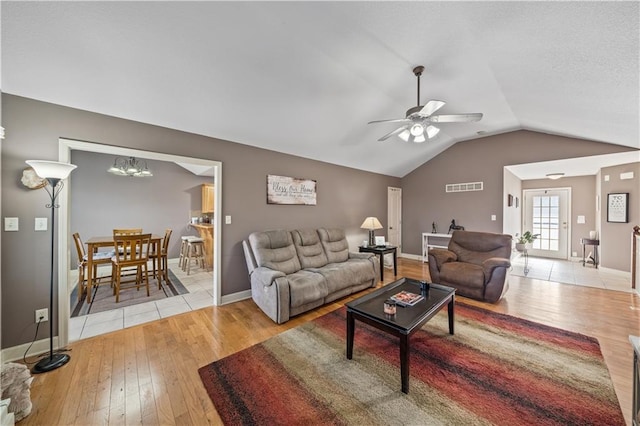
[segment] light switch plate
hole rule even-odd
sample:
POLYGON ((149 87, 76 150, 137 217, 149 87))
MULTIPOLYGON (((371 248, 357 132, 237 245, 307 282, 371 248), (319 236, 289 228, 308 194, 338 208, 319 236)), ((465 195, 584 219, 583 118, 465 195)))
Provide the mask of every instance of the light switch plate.
POLYGON ((232 222, 231 217, 230 215, 226 215, 225 218, 225 224, 231 224, 232 222))
POLYGON ((496 215, 491 215, 491 219, 492 221, 496 221, 497 219, 496 215))
POLYGON ((35 231, 47 231, 47 218, 35 218, 35 231))
POLYGON ((586 223, 586 219, 584 215, 578 215, 577 218, 577 223, 580 224, 584 224, 586 223))
POLYGON ((18 231, 19 229, 19 218, 15 217, 5 217, 4 224, 4 230, 7 231, 18 231))

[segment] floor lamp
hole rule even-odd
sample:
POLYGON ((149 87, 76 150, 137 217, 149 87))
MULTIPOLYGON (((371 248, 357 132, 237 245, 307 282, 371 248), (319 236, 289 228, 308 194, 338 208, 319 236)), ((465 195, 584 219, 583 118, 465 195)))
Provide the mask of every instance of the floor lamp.
POLYGON ((64 184, 63 179, 67 178, 69 174, 78 166, 71 164, 51 161, 29 160, 25 162, 33 168, 36 174, 47 181, 49 183, 44 188, 50 196, 51 203, 45 206, 51 209, 51 257, 50 280, 49 332, 50 334, 50 351, 48 357, 41 359, 32 369, 32 373, 44 373, 58 368, 67 363, 70 359, 69 354, 59 353, 54 353, 53 346, 53 317, 54 276, 55 234, 55 209, 59 207, 56 203, 57 196, 63 188, 64 184))

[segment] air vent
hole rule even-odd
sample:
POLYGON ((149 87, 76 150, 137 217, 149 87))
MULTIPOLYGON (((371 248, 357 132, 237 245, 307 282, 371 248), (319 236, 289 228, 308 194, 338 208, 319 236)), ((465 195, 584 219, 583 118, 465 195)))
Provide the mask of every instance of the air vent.
POLYGON ((470 183, 466 183, 446 184, 445 189, 447 193, 456 192, 483 191, 483 182, 472 182, 470 183))

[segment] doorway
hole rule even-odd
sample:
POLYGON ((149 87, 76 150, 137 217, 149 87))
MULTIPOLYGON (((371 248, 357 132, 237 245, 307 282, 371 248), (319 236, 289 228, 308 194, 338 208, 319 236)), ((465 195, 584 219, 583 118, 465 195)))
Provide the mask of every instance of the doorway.
POLYGON ((401 253, 402 251, 402 188, 388 187, 388 200, 387 233, 388 237, 387 237, 389 244, 397 247, 397 252, 401 253))
MULTIPOLYGON (((65 139, 60 138, 59 143, 59 162, 70 162, 72 150, 76 150, 131 157, 135 157, 168 162, 184 163, 213 168, 214 172, 213 178, 216 183, 214 189, 214 202, 217 210, 221 212, 222 169, 222 163, 215 161, 119 147, 65 139)), ((59 197, 60 209, 57 235, 58 233, 58 294, 65 297, 58 297, 59 347, 67 344, 69 339, 70 300, 67 296, 70 280, 69 267, 68 269, 70 252, 69 230, 70 214, 69 191, 62 191, 59 197)), ((221 275, 220 270, 221 236, 220 231, 222 222, 220 214, 214 215, 213 237, 214 247, 212 283, 213 306, 221 305, 221 275)))
POLYGON ((550 189, 523 190, 523 204, 522 232, 529 231, 538 236, 529 251, 529 255, 549 258, 564 259, 569 259, 569 239, 570 231, 569 227, 570 207, 569 203, 571 188, 554 188, 550 189))

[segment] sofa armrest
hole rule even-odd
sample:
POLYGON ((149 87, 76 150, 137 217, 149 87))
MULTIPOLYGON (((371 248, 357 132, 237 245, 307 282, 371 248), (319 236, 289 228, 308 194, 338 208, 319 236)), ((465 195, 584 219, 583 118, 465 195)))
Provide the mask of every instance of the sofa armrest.
POLYGON ((429 256, 430 264, 432 259, 435 261, 435 265, 438 270, 440 270, 442 265, 449 262, 457 261, 457 255, 453 252, 446 249, 434 248, 429 250, 428 254, 429 256))
POLYGON ((277 278, 285 277, 287 275, 283 272, 264 267, 258 267, 253 270, 250 275, 252 280, 258 282, 264 286, 271 286, 277 278))
POLYGON ((485 260, 482 264, 483 270, 487 281, 491 279, 494 269, 501 267, 506 268, 510 268, 511 264, 510 260, 506 258, 493 257, 485 260))
POLYGON ((373 253, 369 253, 349 252, 349 258, 352 259, 368 259, 374 256, 377 256, 373 253))

